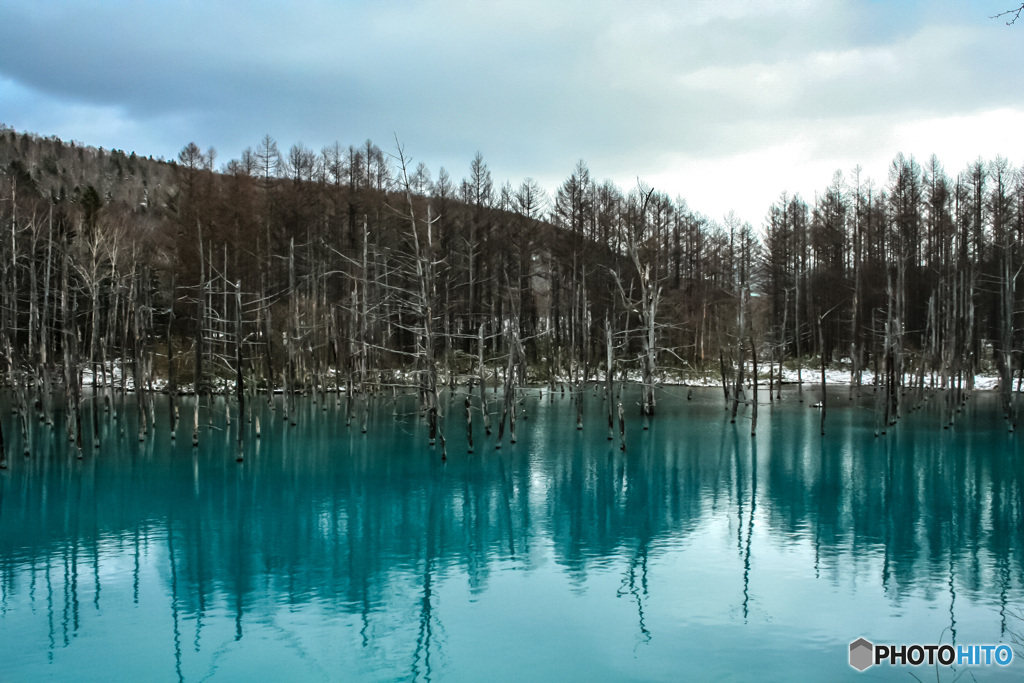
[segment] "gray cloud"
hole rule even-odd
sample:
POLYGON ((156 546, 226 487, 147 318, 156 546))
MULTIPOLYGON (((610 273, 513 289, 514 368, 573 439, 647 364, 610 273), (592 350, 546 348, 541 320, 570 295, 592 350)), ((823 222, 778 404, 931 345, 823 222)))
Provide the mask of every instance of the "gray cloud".
POLYGON ((300 139, 316 149, 335 140, 354 145, 370 137, 386 148, 397 133, 417 158, 461 176, 476 150, 482 150, 498 177, 563 177, 581 157, 613 177, 644 175, 673 155, 712 162, 793 141, 807 130, 827 137, 808 146, 827 156, 829 121, 844 132, 847 147, 886 137, 856 130, 859 125, 984 111, 995 108, 1024 109, 1023 33, 986 17, 996 12, 974 3, 881 3, 858 1, 594 2, 387 0, 374 2, 140 3, 120 1, 0 4, 0 119, 17 127, 79 138, 86 133, 103 138, 84 141, 170 157, 189 140, 218 147, 224 161, 269 132, 286 146, 300 139))

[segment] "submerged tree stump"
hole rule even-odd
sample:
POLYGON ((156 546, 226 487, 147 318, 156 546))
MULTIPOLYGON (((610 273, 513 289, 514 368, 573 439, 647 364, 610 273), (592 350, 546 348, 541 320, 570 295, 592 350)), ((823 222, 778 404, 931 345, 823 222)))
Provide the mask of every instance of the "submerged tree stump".
POLYGON ((472 422, 472 417, 471 400, 469 395, 467 395, 464 402, 467 433, 467 453, 474 453, 472 422))

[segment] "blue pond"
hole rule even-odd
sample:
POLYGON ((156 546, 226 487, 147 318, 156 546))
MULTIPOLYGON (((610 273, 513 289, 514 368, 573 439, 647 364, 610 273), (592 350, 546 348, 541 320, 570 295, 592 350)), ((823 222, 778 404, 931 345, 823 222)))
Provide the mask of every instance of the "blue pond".
POLYGON ((629 388, 626 451, 608 439, 602 396, 588 387, 582 432, 570 397, 529 389, 515 443, 496 450, 475 416, 476 452, 467 454, 462 396, 443 398, 448 459, 430 445, 413 396, 371 399, 367 434, 346 425, 344 406, 301 399, 295 427, 257 400, 263 438, 255 440, 253 422, 224 424, 223 399, 213 401, 213 427, 202 404, 200 447, 190 445, 192 398, 178 399, 189 428, 169 439, 166 397, 157 398, 155 433, 139 444, 132 410, 116 422, 103 415, 100 448, 77 460, 58 427, 35 426, 33 454, 23 458, 13 415, 3 412, 9 467, 0 478, 0 681, 401 680, 411 681, 909 680, 911 671, 922 680, 1021 680, 1024 655, 1009 665, 934 667, 877 665, 860 674, 848 665, 849 643, 862 636, 875 643, 1009 644, 1024 627, 1024 452, 1018 435, 1008 433, 993 395, 975 394, 952 429, 942 430, 936 398, 876 439, 871 398, 851 401, 845 388, 830 390, 826 436, 820 436, 816 391, 785 389, 781 403, 770 405, 762 391, 757 435, 751 438, 749 406, 732 425, 719 390, 665 388, 649 430, 643 430, 629 388), (244 463, 236 463, 237 428, 245 429, 244 463))

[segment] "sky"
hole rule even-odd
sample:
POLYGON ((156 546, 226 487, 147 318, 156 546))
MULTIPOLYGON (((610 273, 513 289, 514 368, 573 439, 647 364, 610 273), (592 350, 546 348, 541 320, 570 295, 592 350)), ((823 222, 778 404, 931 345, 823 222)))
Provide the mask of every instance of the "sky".
POLYGON ((455 181, 467 176, 472 157, 480 151, 497 184, 532 177, 552 193, 583 159, 598 182, 609 178, 627 192, 640 180, 720 222, 728 211, 757 227, 783 191, 812 200, 830 184, 837 169, 851 185, 855 168, 881 188, 899 152, 925 163, 934 153, 951 176, 973 161, 1003 155, 1016 167, 1024 163, 1024 18, 1013 27, 992 16, 1015 5, 1015 0, 906 1, 898 0, 628 0, 312 0, 272 1, 0 0, 0 122, 19 130, 171 160, 188 141, 216 149, 219 167, 270 133, 284 153, 296 142, 318 151, 336 141, 347 147, 369 140, 394 153, 396 140, 435 176, 442 165, 455 181))

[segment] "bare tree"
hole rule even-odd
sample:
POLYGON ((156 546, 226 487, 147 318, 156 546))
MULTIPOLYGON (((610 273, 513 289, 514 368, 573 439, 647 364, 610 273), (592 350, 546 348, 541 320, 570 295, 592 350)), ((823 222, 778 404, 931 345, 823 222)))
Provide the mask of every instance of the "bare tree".
POLYGON ((640 319, 643 350, 641 357, 642 389, 641 411, 645 420, 655 413, 654 387, 658 348, 657 343, 657 314, 662 292, 662 285, 650 260, 641 256, 639 241, 643 235, 647 208, 654 191, 641 185, 638 193, 639 201, 638 226, 633 230, 628 231, 626 249, 631 263, 636 272, 639 290, 639 299, 635 300, 625 289, 622 277, 613 270, 619 293, 627 311, 635 311, 640 319))
POLYGON ((430 444, 440 435, 442 446, 442 456, 446 456, 444 435, 439 428, 438 376, 435 352, 434 318, 436 310, 436 296, 434 248, 432 233, 433 219, 428 205, 426 220, 417 217, 408 167, 410 160, 396 139, 397 154, 396 158, 399 164, 400 180, 407 201, 407 218, 409 222, 409 234, 413 251, 414 268, 416 287, 412 297, 412 307, 417 319, 417 336, 416 353, 421 401, 428 418, 430 444), (425 231, 425 242, 420 239, 421 222, 425 231))

